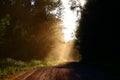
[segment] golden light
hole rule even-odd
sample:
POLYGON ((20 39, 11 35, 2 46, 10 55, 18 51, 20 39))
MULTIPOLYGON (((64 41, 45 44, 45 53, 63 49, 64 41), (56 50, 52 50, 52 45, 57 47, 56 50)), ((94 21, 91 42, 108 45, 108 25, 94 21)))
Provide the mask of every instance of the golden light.
MULTIPOLYGON (((53 53, 53 55, 50 55, 48 59, 50 60, 53 59, 51 60, 56 60, 55 58, 57 58, 57 61, 59 63, 68 62, 75 61, 79 61, 80 59, 76 57, 79 57, 80 56, 79 52, 76 52, 78 51, 74 48, 73 47, 75 43, 76 35, 75 37, 77 29, 79 25, 79 24, 78 20, 79 21, 81 17, 81 8, 79 7, 77 7, 73 10, 71 10, 71 5, 72 7, 73 2, 71 2, 71 0, 61 0, 62 4, 62 10, 61 14, 62 13, 61 17, 62 23, 61 21, 60 27, 62 27, 63 39, 61 42, 58 42, 54 45, 56 46, 53 50, 52 49, 50 53, 53 53), (72 54, 76 55, 75 56, 75 57, 74 59, 72 54)), ((75 5, 81 5, 83 7, 86 1, 84 0, 72 0, 75 1, 76 2, 75 5)))

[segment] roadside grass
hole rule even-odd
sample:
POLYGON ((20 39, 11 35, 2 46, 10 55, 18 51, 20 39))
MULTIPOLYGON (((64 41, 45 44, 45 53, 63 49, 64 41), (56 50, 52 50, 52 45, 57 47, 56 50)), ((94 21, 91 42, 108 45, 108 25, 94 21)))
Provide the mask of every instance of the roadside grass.
POLYGON ((52 66, 56 64, 53 62, 48 62, 37 60, 32 60, 28 62, 20 61, 21 60, 16 60, 9 58, 5 58, 7 59, 1 59, 0 62, 0 78, 6 77, 10 75, 15 74, 17 72, 24 71, 35 68, 39 67, 48 66, 52 66))

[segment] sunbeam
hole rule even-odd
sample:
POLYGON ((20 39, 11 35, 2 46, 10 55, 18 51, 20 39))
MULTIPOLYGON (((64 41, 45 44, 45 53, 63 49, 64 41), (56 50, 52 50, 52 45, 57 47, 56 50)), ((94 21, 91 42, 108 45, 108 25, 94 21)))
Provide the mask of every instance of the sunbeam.
MULTIPOLYGON (((60 7, 62 8, 60 17, 61 21, 59 26, 61 27, 61 32, 63 37, 62 38, 61 42, 59 42, 55 43, 55 46, 57 46, 53 48, 50 53, 52 53, 48 56, 50 57, 47 57, 47 60, 53 60, 55 61, 56 59, 57 63, 70 62, 76 61, 80 61, 80 55, 78 50, 74 48, 76 37, 76 32, 79 25, 79 21, 81 17, 81 10, 83 6, 85 3, 85 1, 84 0, 80 1, 82 0, 61 0, 62 5, 61 3, 60 7), (73 10, 72 8, 73 6, 73 10), (54 55, 51 55, 52 54, 54 55)), ((55 12, 54 15, 56 12, 56 10, 55 8, 55 11, 53 11, 51 12, 55 12)), ((54 26, 56 26, 55 24, 54 26)), ((57 36, 59 36, 58 34, 57 36)))
POLYGON ((76 37, 75 34, 76 36, 76 32, 78 25, 79 25, 77 21, 79 20, 81 16, 81 11, 80 13, 81 9, 80 7, 75 7, 79 5, 82 6, 85 4, 85 0, 61 0, 63 9, 62 12, 62 16, 61 14, 62 18, 61 16, 62 22, 63 23, 61 23, 63 27, 62 34, 63 32, 64 38, 65 43, 66 42, 76 39, 76 37), (71 10, 71 7, 74 7, 74 10, 71 10))

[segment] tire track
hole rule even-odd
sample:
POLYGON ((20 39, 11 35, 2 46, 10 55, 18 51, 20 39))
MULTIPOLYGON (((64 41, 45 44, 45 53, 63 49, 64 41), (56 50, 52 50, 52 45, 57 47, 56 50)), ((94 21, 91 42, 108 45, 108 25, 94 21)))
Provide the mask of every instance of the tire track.
POLYGON ((36 70, 37 69, 32 69, 34 70, 30 70, 20 75, 13 79, 14 80, 26 80, 27 77, 33 74, 36 70))

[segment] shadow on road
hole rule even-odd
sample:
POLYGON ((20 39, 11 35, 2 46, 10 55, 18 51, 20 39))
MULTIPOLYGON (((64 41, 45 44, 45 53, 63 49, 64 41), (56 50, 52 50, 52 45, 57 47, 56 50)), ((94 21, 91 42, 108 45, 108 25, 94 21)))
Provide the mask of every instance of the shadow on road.
POLYGON ((42 67, 35 69, 36 70, 30 72, 30 71, 25 73, 21 76, 19 76, 15 79, 13 80, 110 80, 110 78, 102 72, 99 71, 94 69, 79 65, 81 64, 77 62, 70 62, 68 63, 61 64, 57 66, 54 66, 42 67))

